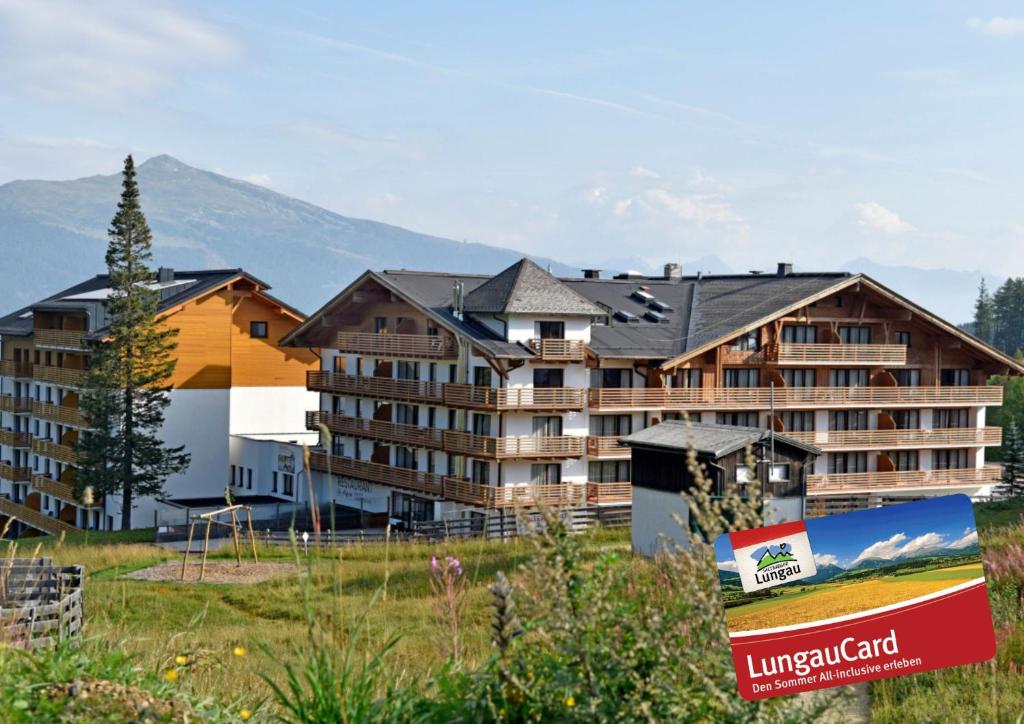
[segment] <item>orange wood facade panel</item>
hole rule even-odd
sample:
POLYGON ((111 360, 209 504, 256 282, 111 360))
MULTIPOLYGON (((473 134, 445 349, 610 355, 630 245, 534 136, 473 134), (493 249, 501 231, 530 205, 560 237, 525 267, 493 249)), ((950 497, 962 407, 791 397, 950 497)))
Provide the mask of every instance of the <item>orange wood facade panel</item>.
POLYGON ((282 312, 267 299, 257 296, 244 296, 237 301, 233 316, 230 335, 231 349, 231 387, 254 387, 287 386, 305 387, 307 371, 319 369, 319 356, 306 348, 283 348, 278 345, 279 340, 301 323, 293 317, 282 312), (267 338, 253 338, 250 333, 250 323, 255 322, 267 322, 267 338))
POLYGON ((232 323, 231 294, 225 289, 197 300, 188 303, 179 311, 167 317, 165 323, 178 330, 177 347, 174 353, 177 359, 177 364, 170 382, 175 389, 225 389, 231 387, 231 345, 232 323))

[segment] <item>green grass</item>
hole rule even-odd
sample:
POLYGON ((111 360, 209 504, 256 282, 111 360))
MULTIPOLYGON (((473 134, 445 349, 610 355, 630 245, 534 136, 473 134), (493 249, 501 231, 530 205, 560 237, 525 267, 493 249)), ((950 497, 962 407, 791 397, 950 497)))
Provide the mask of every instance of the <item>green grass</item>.
POLYGON ((977 523, 980 529, 989 529, 1021 522, 1024 515, 1024 496, 1003 501, 975 504, 974 508, 977 523))

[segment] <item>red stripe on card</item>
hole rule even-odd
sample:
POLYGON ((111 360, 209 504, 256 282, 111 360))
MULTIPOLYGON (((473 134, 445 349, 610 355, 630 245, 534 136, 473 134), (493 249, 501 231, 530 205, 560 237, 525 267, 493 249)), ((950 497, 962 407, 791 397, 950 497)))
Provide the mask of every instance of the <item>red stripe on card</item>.
POLYGON ((806 532, 806 526, 804 520, 799 520, 756 529, 730 532, 729 536, 734 550, 743 548, 802 532, 806 532))

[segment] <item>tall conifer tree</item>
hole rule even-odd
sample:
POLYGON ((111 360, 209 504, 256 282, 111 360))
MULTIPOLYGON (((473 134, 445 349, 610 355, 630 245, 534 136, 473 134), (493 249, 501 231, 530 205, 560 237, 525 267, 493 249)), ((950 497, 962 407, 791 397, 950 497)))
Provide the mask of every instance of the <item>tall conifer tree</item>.
POLYGON ((1024 495, 1024 440, 1021 436, 1020 430, 1015 419, 1011 419, 1004 431, 1004 438, 1002 448, 1003 470, 999 487, 999 492, 1008 497, 1015 497, 1024 495))
POLYGON ((975 304, 973 334, 989 344, 993 343, 995 316, 993 301, 983 277, 980 283, 977 299, 975 304))
POLYGON ((169 475, 186 471, 191 457, 183 448, 166 446, 158 436, 169 401, 169 383, 177 360, 171 355, 176 346, 177 331, 156 320, 160 293, 152 286, 155 276, 148 265, 152 257, 152 235, 142 211, 133 160, 129 154, 124 165, 121 201, 111 224, 106 258, 110 290, 106 305, 108 336, 92 353, 91 366, 85 377, 81 405, 91 427, 76 445, 81 456, 76 484, 79 493, 88 485, 101 495, 121 494, 121 529, 130 529, 135 497, 160 494, 169 475))

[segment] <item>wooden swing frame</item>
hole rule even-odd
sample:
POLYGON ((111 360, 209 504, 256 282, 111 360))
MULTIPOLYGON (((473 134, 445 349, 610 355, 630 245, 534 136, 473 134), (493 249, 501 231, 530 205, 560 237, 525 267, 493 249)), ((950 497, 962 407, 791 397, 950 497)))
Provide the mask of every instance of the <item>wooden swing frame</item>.
POLYGON ((258 556, 252 520, 252 510, 250 506, 235 504, 213 511, 194 516, 190 525, 187 543, 183 558, 181 574, 181 580, 184 581, 196 524, 205 521, 206 527, 200 571, 198 581, 204 581, 210 538, 210 532, 214 524, 231 527, 237 567, 241 567, 242 562, 241 545, 239 533, 239 527, 238 512, 243 509, 246 513, 246 524, 254 562, 258 562, 258 556), (230 514, 230 522, 218 520, 216 516, 230 514))

